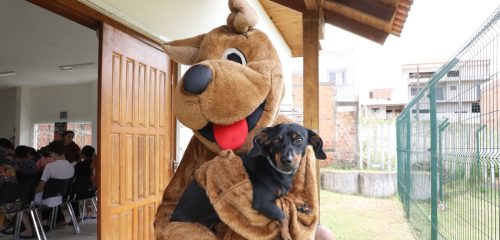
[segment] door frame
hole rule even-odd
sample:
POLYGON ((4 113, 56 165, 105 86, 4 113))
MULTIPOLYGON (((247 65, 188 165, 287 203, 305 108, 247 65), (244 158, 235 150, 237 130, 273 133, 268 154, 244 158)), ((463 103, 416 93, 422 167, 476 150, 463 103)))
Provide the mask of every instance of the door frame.
MULTIPOLYGON (((143 34, 131 28, 80 2, 72 0, 25 0, 31 3, 86 27, 96 31, 96 35, 100 33, 100 29, 104 23, 109 25, 135 38, 160 51, 164 52, 161 46, 162 43, 143 34)), ((171 139, 168 140, 172 150, 170 161, 171 163, 170 169, 174 170, 174 165, 176 157, 176 133, 177 125, 175 116, 172 113, 171 117, 172 123, 170 127, 171 133, 171 139)), ((174 91, 178 76, 178 64, 171 60, 167 63, 171 69, 169 78, 173 79, 170 96, 173 97, 173 91, 174 91)), ((101 124, 101 106, 98 104, 97 129, 97 143, 99 147, 101 144, 101 138, 100 134, 101 124)), ((101 154, 102 150, 98 149, 98 159, 96 169, 97 186, 101 186, 101 178, 100 174, 101 162, 101 154)), ((101 65, 99 62, 98 77, 98 83, 102 83, 101 74, 101 65)), ((102 230, 98 222, 97 232, 98 239, 100 239, 102 230)), ((98 103, 100 103, 101 97, 101 88, 98 91, 98 103)), ((98 48, 99 56, 102 54, 102 49, 98 48)), ((102 205, 98 204, 99 211, 102 205)), ((100 88, 102 84, 98 84, 100 88)))

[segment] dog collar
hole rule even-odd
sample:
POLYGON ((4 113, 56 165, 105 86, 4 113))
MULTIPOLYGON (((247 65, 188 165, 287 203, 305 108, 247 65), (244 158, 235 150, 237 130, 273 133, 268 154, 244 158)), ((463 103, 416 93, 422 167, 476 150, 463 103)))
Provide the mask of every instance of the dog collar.
POLYGON ((276 167, 273 163, 272 159, 268 156, 266 156, 266 158, 269 163, 274 169, 280 173, 288 175, 294 174, 295 173, 297 169, 295 169, 288 171, 284 171, 276 167))

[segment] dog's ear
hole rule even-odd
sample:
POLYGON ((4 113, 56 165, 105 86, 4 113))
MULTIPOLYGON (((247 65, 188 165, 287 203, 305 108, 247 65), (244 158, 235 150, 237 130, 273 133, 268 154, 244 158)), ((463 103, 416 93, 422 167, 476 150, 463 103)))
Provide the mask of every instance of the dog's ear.
POLYGON ((317 159, 321 159, 322 160, 326 159, 326 155, 322 148, 323 146, 323 142, 320 136, 318 135, 313 131, 308 129, 308 144, 313 146, 314 151, 317 159))
POLYGON ((253 145, 251 149, 248 154, 249 157, 254 157, 262 154, 267 147, 268 147, 270 142, 269 137, 269 135, 271 130, 270 126, 262 129, 259 133, 257 133, 253 139, 253 145))

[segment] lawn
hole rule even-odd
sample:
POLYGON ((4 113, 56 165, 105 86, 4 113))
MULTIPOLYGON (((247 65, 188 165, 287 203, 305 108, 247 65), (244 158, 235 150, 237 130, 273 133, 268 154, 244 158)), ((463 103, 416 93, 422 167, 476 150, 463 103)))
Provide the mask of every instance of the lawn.
POLYGON ((354 195, 346 195, 321 190, 321 223, 329 227, 333 231, 336 240, 362 240, 366 239, 401 240, 415 240, 408 225, 405 220, 402 205, 396 197, 388 198, 384 199, 370 198, 354 195))

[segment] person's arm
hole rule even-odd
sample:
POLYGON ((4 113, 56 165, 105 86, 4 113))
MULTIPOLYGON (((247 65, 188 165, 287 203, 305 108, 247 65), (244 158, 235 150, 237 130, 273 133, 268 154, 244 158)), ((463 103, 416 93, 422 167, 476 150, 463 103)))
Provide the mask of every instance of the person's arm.
POLYGON ((42 180, 40 180, 40 181, 36 187, 36 191, 35 191, 36 193, 41 192, 43 192, 44 188, 46 182, 42 180))
POLYGON ((50 164, 47 164, 44 169, 42 175, 38 184, 36 187, 35 191, 36 193, 41 192, 43 192, 45 184, 48 180, 50 177, 50 171, 51 167, 50 164))

